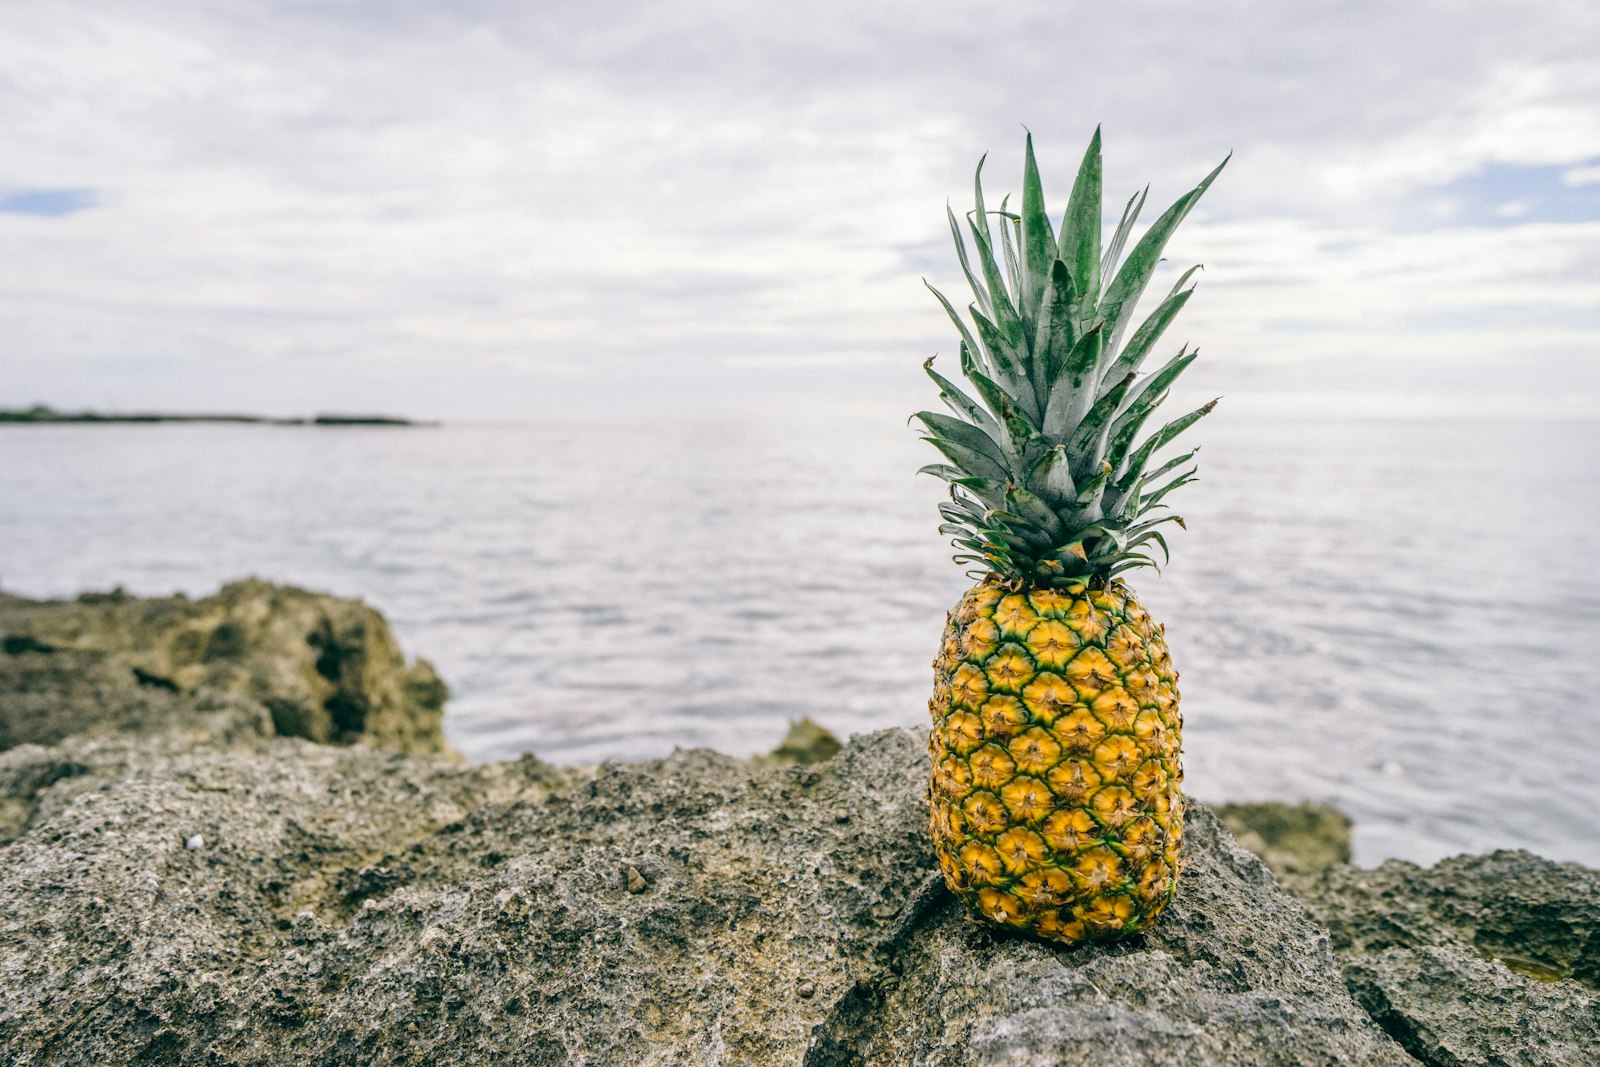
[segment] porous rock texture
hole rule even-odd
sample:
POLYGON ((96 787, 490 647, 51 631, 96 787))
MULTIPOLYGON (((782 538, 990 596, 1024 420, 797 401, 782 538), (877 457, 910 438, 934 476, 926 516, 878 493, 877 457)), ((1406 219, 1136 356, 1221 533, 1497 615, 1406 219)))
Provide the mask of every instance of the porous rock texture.
POLYGON ((1214 811, 1242 845, 1260 855, 1284 887, 1303 899, 1318 922, 1329 930, 1350 991, 1379 1024, 1420 1061, 1439 1067, 1515 1064, 1595 1067, 1600 1057, 1600 872, 1519 852, 1454 857, 1427 869, 1394 860, 1375 870, 1350 867, 1350 820, 1326 805, 1264 802, 1218 805, 1214 811))
POLYGON ((1258 855, 1281 881, 1290 881, 1350 861, 1352 824, 1348 816, 1331 806, 1307 802, 1292 805, 1278 802, 1216 804, 1213 810, 1241 846, 1258 855))
POLYGON ((279 739, 213 750, 175 750, 122 738, 22 747, 0 756, 0 783, 43 796, 25 833, 0 851, 0 1045, 11 1063, 894 1064, 1201 1064, 1402 1063, 1407 1059, 1348 998, 1324 936, 1202 809, 1192 814, 1185 888, 1156 933, 1122 946, 1068 950, 984 933, 934 884, 918 894, 933 866, 925 829, 924 741, 909 729, 859 737, 826 764, 771 770, 705 751, 585 771, 557 770, 530 759, 478 767, 279 739))
MULTIPOLYGON (((141 600, 121 593, 87 594, 74 601, 35 601, 0 595, 0 751, 27 742, 47 744, 74 733, 140 730, 148 722, 190 713, 192 705, 176 696, 236 693, 252 698, 268 711, 261 725, 267 732, 325 742, 359 742, 405 752, 442 751, 440 723, 447 690, 431 667, 421 659, 408 666, 383 616, 359 602, 248 579, 197 601, 183 596, 141 600)), ((205 714, 189 724, 204 728, 205 714)))
POLYGON ((1421 1062, 1441 1067, 1514 1064, 1589 1067, 1600 1063, 1600 872, 1574 864, 1551 862, 1522 851, 1502 851, 1483 856, 1459 856, 1426 869, 1394 860, 1372 870, 1339 865, 1295 885, 1315 916, 1330 930, 1351 991, 1371 1015, 1421 1062))
MULTIPOLYGON (((1402 1064, 1415 1062, 1350 996, 1326 935, 1201 805, 1191 808, 1179 896, 1152 933, 1117 945, 1070 949, 992 933, 970 920, 936 880, 926 829, 927 760, 921 731, 891 730, 762 762, 697 750, 642 764, 556 769, 533 758, 471 767, 446 753, 398 754, 378 744, 439 748, 436 704, 402 699, 388 712, 417 719, 343 746, 286 737, 271 702, 288 692, 324 707, 329 691, 302 677, 308 633, 339 633, 356 619, 395 692, 410 674, 381 621, 358 606, 248 582, 207 600, 148 607, 156 634, 213 633, 231 617, 281 603, 287 623, 258 613, 224 657, 159 652, 197 639, 140 637, 135 623, 104 624, 92 644, 68 620, 33 626, 43 608, 12 600, 0 606, 0 719, 29 722, 33 740, 0 753, 0 934, 0 1063, 707 1065, 1402 1064), (140 682, 132 666, 169 683, 140 682)), ((1528 957, 1589 977, 1593 924, 1579 941, 1528 957)), ((1557 905, 1594 917, 1592 902, 1570 894, 1557 905)))

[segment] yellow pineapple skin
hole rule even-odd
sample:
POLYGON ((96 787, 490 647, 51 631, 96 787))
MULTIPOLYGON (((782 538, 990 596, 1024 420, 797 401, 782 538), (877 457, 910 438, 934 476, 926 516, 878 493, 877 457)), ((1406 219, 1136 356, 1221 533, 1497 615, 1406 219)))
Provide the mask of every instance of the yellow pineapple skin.
POLYGON ((1065 944, 1114 939, 1147 929, 1174 895, 1179 869, 1183 809, 1179 692, 1163 632, 1122 582, 1113 580, 1098 589, 1075 583, 1060 589, 1013 590, 991 581, 970 589, 950 614, 936 662, 932 714, 930 811, 933 842, 948 888, 979 915, 997 924, 1065 944))

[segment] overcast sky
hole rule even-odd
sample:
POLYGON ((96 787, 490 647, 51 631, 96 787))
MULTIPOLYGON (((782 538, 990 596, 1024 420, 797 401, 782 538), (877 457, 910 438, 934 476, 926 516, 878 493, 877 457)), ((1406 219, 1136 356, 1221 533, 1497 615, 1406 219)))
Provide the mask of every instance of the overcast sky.
POLYGON ((1190 389, 1229 397, 1239 411, 1600 413, 1600 4, 1590 1, 1113 3, 1015 2, 473 2, 69 2, 9 5, 0 28, 0 404, 267 411, 376 410, 448 417, 524 417, 561 407, 928 404, 920 361, 953 350, 951 330, 919 279, 958 293, 943 204, 964 205, 979 154, 994 195, 1018 187, 1023 125, 1034 131, 1053 212, 1060 209, 1087 136, 1104 123, 1109 207, 1150 181, 1152 217, 1232 149, 1235 159, 1171 246, 1172 269, 1203 261, 1200 290, 1169 338, 1201 345, 1190 389))

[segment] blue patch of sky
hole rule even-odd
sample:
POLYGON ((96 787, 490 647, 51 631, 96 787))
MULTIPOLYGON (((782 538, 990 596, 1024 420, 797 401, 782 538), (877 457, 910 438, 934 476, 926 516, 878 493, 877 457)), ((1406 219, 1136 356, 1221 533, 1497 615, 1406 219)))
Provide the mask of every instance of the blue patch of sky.
POLYGON ((1600 158, 1581 163, 1556 166, 1523 166, 1511 164, 1494 164, 1422 194, 1414 222, 1425 227, 1455 226, 1502 227, 1534 223, 1570 223, 1600 221, 1600 158))
POLYGON ((69 188, 65 189, 25 189, 6 194, 0 195, 0 213, 52 217, 63 217, 95 207, 99 201, 93 189, 69 188))

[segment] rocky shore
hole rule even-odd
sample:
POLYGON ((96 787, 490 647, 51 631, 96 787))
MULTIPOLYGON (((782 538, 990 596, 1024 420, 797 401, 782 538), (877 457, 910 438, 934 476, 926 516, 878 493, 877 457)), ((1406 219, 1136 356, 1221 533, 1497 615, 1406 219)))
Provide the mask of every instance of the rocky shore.
POLYGON ((177 413, 131 412, 111 413, 91 411, 63 412, 44 405, 35 405, 25 409, 0 409, 0 424, 40 425, 45 424, 125 424, 214 423, 327 427, 368 426, 403 427, 438 425, 396 416, 359 414, 320 414, 309 417, 277 417, 232 413, 177 413))
POLYGON ((1180 896, 1152 934, 1117 945, 1069 950, 992 933, 968 920, 938 885, 924 830, 925 751, 918 731, 889 730, 837 742, 801 730, 773 756, 746 761, 699 749, 640 764, 561 769, 531 758, 473 767, 445 750, 439 728, 446 690, 425 662, 407 663, 379 615, 358 603, 247 581, 200 600, 95 596, 59 604, 0 597, 0 1059, 8 1064, 964 1065, 969 1064, 1593 1064, 1600 1061, 1600 873, 1515 852, 1366 870, 1348 866, 1348 824, 1322 808, 1192 806, 1180 896), (1229 827, 1274 865, 1239 847, 1229 827))

